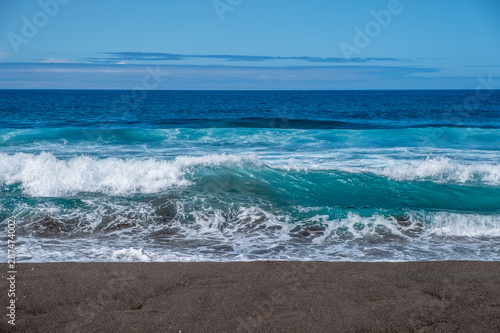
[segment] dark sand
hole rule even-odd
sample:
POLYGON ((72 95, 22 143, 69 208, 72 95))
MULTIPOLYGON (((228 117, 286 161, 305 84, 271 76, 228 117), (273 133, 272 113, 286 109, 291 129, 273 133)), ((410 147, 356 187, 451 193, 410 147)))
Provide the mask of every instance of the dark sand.
POLYGON ((6 264, 2 265, 3 291, 0 296, 3 312, 0 331, 43 332, 310 332, 500 332, 500 262, 358 263, 298 262, 248 262, 244 263, 73 263, 17 264, 17 316, 15 328, 7 324, 6 264))

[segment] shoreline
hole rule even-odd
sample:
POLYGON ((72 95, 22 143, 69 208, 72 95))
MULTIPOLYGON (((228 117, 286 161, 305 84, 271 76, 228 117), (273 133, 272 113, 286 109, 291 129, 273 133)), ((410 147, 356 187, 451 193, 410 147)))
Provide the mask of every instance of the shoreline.
MULTIPOLYGON (((0 326, 0 331, 59 332, 376 332, 382 331, 419 332, 453 331, 458 332, 500 332, 500 262, 451 261, 429 262, 341 262, 255 261, 251 262, 237 262, 95 263, 24 263, 16 265, 16 326, 9 325, 5 313, 0 326)), ((2 265, 2 284, 7 287, 7 264, 2 265)), ((8 306, 7 288, 0 296, 1 306, 8 306)))

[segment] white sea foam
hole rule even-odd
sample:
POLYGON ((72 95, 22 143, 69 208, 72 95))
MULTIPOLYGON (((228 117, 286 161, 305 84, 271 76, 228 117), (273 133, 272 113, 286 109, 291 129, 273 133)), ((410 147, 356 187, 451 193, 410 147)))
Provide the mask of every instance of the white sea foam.
MULTIPOLYGON (((301 211, 310 215, 299 222, 291 223, 295 213, 286 214, 268 211, 260 207, 245 206, 233 211, 223 211, 217 208, 206 208, 202 210, 192 210, 190 202, 184 202, 184 211, 166 225, 159 219, 156 223, 151 217, 155 209, 147 204, 140 204, 145 213, 135 217, 143 220, 128 229, 113 231, 108 228, 87 228, 93 218, 89 215, 79 215, 84 221, 73 232, 89 237, 62 237, 55 240, 49 235, 28 235, 30 222, 22 222, 23 213, 19 211, 19 241, 18 252, 23 261, 41 262, 48 261, 222 261, 247 260, 347 260, 360 261, 437 260, 500 260, 500 251, 497 246, 500 235, 500 214, 484 214, 416 211, 407 213, 404 219, 394 217, 380 213, 364 216, 352 212, 343 217, 333 218, 309 208, 301 211), (303 232, 310 225, 325 225, 324 231, 317 228, 309 234, 303 232), (157 233, 164 228, 177 231, 166 234, 157 233)), ((64 220, 64 212, 50 207, 38 207, 38 214, 64 220)))
POLYGON ((447 212, 410 212, 404 221, 398 222, 396 218, 392 217, 388 217, 378 214, 367 217, 363 217, 354 213, 349 213, 347 217, 330 223, 328 230, 335 231, 330 235, 335 235, 337 230, 344 229, 350 232, 354 238, 360 238, 389 233, 396 236, 407 237, 410 233, 412 238, 417 238, 423 240, 430 237, 449 238, 456 237, 471 238, 493 238, 500 237, 500 215, 473 214, 469 213, 463 214, 447 212))
POLYGON ((142 249, 136 249, 132 247, 128 249, 115 250, 112 254, 110 259, 113 261, 139 262, 144 262, 151 261, 151 254, 141 248, 142 249))
POLYGON ((392 179, 401 180, 429 180, 441 182, 451 182, 464 183, 477 181, 489 184, 496 185, 500 184, 500 163, 495 164, 473 163, 462 163, 459 161, 444 157, 428 158, 424 160, 414 161, 410 161, 406 163, 399 163, 396 165, 373 170, 374 173, 382 175, 392 179))
POLYGON ((437 212, 423 215, 423 218, 429 220, 427 232, 429 235, 433 235, 441 237, 454 237, 477 238, 496 238, 500 237, 500 215, 467 214, 463 214, 444 212, 437 212))
POLYGON ((112 195, 127 195, 133 193, 156 193, 175 186, 185 186, 191 183, 185 177, 187 168, 194 166, 214 166, 224 164, 258 163, 258 158, 251 156, 244 157, 232 155, 208 155, 196 157, 189 157, 179 156, 174 160, 166 161, 151 159, 128 159, 108 158, 100 159, 86 156, 82 156, 64 160, 56 158, 53 154, 44 152, 37 155, 33 154, 18 153, 11 155, 0 153, 0 183, 9 185, 19 183, 28 195, 38 197, 51 197, 70 196, 82 192, 94 192, 112 195))
POLYGON ((377 175, 400 181, 407 181, 422 180, 443 183, 468 183, 475 182, 484 183, 488 185, 500 185, 500 162, 489 161, 487 162, 463 161, 446 157, 423 158, 420 156, 414 156, 410 159, 394 159, 388 156, 380 155, 367 155, 355 160, 338 158, 339 159, 328 158, 328 156, 323 156, 323 160, 319 161, 318 157, 307 163, 295 160, 284 163, 275 164, 275 167, 286 170, 315 170, 324 171, 333 170, 351 173, 368 173, 377 175))

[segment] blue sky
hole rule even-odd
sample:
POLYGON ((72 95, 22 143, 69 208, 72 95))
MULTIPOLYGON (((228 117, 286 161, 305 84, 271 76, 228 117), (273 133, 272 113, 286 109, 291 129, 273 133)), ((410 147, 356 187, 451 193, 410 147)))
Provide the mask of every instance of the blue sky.
POLYGON ((152 1, 40 0, 0 0, 0 88, 97 89, 133 89, 142 86, 152 89, 476 89, 485 79, 489 86, 500 89, 500 0, 379 0, 366 1, 298 0, 276 1, 252 0, 161 0, 152 1))

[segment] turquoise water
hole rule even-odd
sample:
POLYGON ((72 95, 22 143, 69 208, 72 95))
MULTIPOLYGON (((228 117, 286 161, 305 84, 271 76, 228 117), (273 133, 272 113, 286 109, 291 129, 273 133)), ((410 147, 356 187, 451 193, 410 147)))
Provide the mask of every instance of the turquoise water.
POLYGON ((163 91, 149 92, 140 98, 127 91, 7 91, 0 91, 0 225, 5 228, 9 219, 17 220, 18 256, 21 262, 71 261, 159 261, 314 260, 388 261, 427 260, 500 260, 500 93, 496 91, 336 91, 271 92, 163 91))

